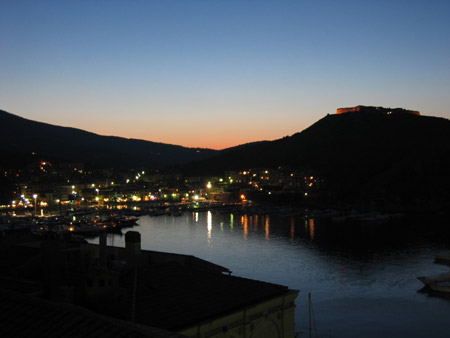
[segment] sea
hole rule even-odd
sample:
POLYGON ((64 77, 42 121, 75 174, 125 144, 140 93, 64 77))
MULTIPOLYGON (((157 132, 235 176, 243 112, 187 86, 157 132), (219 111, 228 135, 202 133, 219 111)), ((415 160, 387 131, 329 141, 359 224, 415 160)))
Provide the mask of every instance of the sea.
MULTIPOLYGON (((409 337, 450 337, 450 296, 427 290, 416 277, 435 275, 450 271, 450 266, 434 263, 434 257, 437 252, 450 250, 450 224, 448 220, 430 215, 411 216, 401 215, 393 219, 380 222, 368 220, 359 222, 347 221, 336 222, 326 217, 306 217, 300 214, 291 215, 282 213, 253 215, 214 211, 190 212, 177 216, 141 216, 135 227, 123 230, 123 234, 130 230, 140 231, 143 249, 193 255, 228 268, 232 271, 232 275, 284 285, 301 292, 296 300, 295 329, 299 337, 309 337, 308 293, 311 295, 312 331, 314 337, 409 337)), ((111 234, 108 238, 108 245, 124 247, 125 235, 111 234)), ((91 243, 97 243, 98 239, 90 239, 91 243)))

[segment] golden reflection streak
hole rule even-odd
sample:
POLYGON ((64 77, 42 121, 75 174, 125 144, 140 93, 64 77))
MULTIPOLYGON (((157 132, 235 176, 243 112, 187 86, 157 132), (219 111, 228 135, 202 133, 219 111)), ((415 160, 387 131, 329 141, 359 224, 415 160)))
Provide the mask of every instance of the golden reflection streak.
POLYGON ((258 228, 259 220, 259 216, 257 215, 255 215, 254 229, 257 230, 258 228))
POLYGON ((314 219, 312 218, 310 219, 309 220, 309 226, 310 238, 313 239, 314 239, 315 227, 314 219))
POLYGON ((265 236, 266 240, 269 240, 270 230, 269 231, 270 225, 270 219, 268 215, 267 214, 265 221, 265 236))
POLYGON ((232 214, 230 214, 230 227, 232 231, 234 227, 234 215, 232 214))
POLYGON ((212 213, 213 212, 209 211, 207 213, 207 233, 208 241, 210 242, 212 235, 212 213))
POLYGON ((242 217, 241 215, 241 223, 243 227, 243 230, 244 240, 247 240, 248 234, 248 227, 249 223, 248 221, 248 217, 247 215, 243 215, 242 217))

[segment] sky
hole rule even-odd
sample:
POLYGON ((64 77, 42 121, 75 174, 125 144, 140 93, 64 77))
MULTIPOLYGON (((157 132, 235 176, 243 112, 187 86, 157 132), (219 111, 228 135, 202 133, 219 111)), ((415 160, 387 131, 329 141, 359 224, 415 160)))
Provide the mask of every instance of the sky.
POLYGON ((450 118, 450 0, 363 0, 255 1, 235 0, 132 0, 46 1, 0 0, 0 109, 30 119, 53 124, 78 128, 104 135, 112 135, 187 146, 220 149, 255 141, 278 139, 303 130, 339 107, 369 105, 419 110, 421 114, 450 118))

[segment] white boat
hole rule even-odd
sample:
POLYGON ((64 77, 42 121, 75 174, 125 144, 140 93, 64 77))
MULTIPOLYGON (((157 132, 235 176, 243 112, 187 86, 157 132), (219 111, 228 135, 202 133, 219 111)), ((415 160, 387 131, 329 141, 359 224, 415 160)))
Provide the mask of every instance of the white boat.
POLYGON ((431 289, 435 291, 442 292, 450 293, 450 280, 446 280, 448 281, 440 281, 429 283, 428 285, 431 289))
POLYGON ((422 276, 417 277, 418 279, 424 283, 424 285, 432 287, 429 285, 432 284, 444 282, 449 282, 450 284, 450 272, 449 272, 438 275, 430 277, 422 276))

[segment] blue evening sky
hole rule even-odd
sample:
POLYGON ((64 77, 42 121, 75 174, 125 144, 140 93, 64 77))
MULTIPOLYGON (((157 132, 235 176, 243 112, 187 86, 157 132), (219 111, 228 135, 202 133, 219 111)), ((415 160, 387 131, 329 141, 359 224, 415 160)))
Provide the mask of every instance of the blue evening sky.
POLYGON ((419 110, 422 114, 450 118, 450 1, 427 0, 327 1, 236 1, 226 0, 99 1, 42 1, 0 0, 0 109, 31 119, 59 125, 71 126, 106 135, 114 135, 189 146, 209 147, 219 149, 252 141, 280 138, 302 130, 337 108, 362 104, 419 110))

